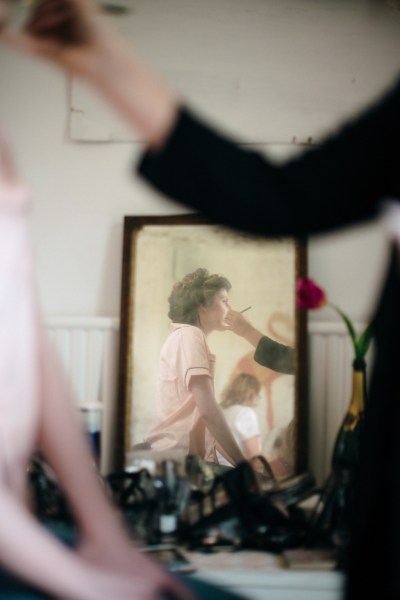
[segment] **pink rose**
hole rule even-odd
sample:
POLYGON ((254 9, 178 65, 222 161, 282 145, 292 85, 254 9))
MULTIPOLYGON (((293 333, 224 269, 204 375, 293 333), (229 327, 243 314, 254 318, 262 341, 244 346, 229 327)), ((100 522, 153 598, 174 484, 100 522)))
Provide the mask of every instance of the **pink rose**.
POLYGON ((296 306, 301 309, 309 310, 313 310, 322 308, 326 305, 330 306, 339 316, 343 321, 351 338, 354 349, 354 354, 356 360, 361 359, 363 360, 369 348, 373 335, 373 331, 370 323, 361 334, 357 335, 356 331, 352 322, 348 316, 340 309, 335 305, 328 303, 325 291, 321 288, 310 278, 302 278, 297 281, 296 286, 296 306))
POLYGON ((296 288, 296 306, 301 309, 319 309, 326 305, 327 299, 325 291, 321 288, 310 278, 302 278, 297 281, 296 288))

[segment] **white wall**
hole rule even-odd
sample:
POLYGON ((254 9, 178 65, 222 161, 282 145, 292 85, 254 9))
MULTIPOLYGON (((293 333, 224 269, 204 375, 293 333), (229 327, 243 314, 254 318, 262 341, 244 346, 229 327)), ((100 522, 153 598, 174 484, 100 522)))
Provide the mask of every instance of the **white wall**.
POLYGON ((32 186, 34 203, 33 212, 33 234, 38 263, 38 276, 43 305, 46 315, 81 316, 115 316, 119 315, 120 273, 123 215, 128 214, 171 212, 171 205, 144 192, 140 183, 133 181, 129 170, 138 148, 125 144, 103 145, 70 143, 66 137, 67 89, 65 78, 46 64, 40 64, 28 58, 14 54, 2 47, 0 53, 0 70, 1 78, 0 109, 1 119, 12 138, 21 173, 32 186))
MULTIPOLYGON (((64 76, 46 64, 41 64, 2 47, 0 53, 0 117, 11 134, 22 175, 32 184, 34 202, 33 217, 33 233, 38 262, 38 276, 44 310, 47 315, 80 316, 117 316, 119 312, 121 246, 123 216, 129 214, 164 214, 188 210, 150 192, 131 172, 133 161, 140 151, 140 145, 129 143, 79 143, 68 140, 67 121, 69 106, 67 83, 64 76)), ((356 319, 362 320, 368 315, 380 277, 384 243, 379 225, 369 225, 309 241, 309 272, 329 290, 329 295, 356 319)), ((217 6, 236 7, 246 8, 243 14, 255 13, 253 24, 263 19, 268 27, 277 14, 281 33, 276 40, 289 35, 302 50, 303 26, 308 36, 324 27, 323 16, 330 24, 334 3, 316 3, 311 0, 281 3, 271 0, 244 2, 220 0, 218 4, 214 1, 204 8, 210 40, 223 55, 224 43, 233 51, 229 35, 221 36, 226 25, 217 6), (296 43, 295 33, 299 30, 302 35, 296 43), (264 15, 266 5, 272 10, 264 15)), ((345 100, 339 92, 331 101, 332 122, 386 84, 396 64, 393 54, 393 28, 389 26, 386 47, 381 48, 374 63, 367 55, 369 71, 355 73, 359 80, 359 96, 352 90, 345 100)), ((140 6, 152 6, 151 0, 135 2, 135 20, 139 21, 143 51, 159 60, 175 32, 150 28, 149 14, 140 15, 140 6)), ((348 30, 344 39, 365 36, 354 51, 365 56, 365 48, 371 47, 376 57, 377 43, 385 31, 369 13, 356 11, 353 29, 348 30), (356 25, 359 20, 365 25, 361 29, 356 25)), ((282 62, 284 79, 290 81, 295 78, 298 89, 296 53, 290 51, 272 58, 275 66, 282 62)), ((322 81, 328 81, 326 61, 318 62, 318 52, 313 58, 307 49, 307 61, 316 60, 307 72, 322 81)), ((162 5, 176 9, 176 4, 199 6, 199 3, 169 0, 162 5)), ((258 37, 256 46, 264 42, 263 29, 247 32, 248 37, 258 37)), ((346 74, 346 51, 337 47, 346 74)), ((267 82, 271 80, 270 72, 258 72, 267 82)), ((263 116, 263 123, 275 122, 277 107, 269 122, 263 116)), ((400 16, 395 14, 390 25, 399 24, 400 16)), ((218 114, 218 109, 210 105, 210 115, 218 114)), ((191 94, 192 79, 187 84, 187 96, 191 94)), ((200 27, 201 21, 197 12, 194 24, 200 27)), ((321 44, 320 34, 315 37, 316 48, 321 44)), ((332 40, 328 49, 330 54, 336 47, 332 40)), ((271 52, 264 53, 270 62, 271 52)), ((228 10, 232 20, 236 14, 228 10)), ((205 74, 211 65, 205 64, 205 74)), ((312 83, 306 80, 305 89, 312 83)), ((184 43, 191 43, 186 35, 184 43)), ((327 123, 329 112, 323 118, 327 123)), ((312 318, 323 318, 316 314, 312 318)))

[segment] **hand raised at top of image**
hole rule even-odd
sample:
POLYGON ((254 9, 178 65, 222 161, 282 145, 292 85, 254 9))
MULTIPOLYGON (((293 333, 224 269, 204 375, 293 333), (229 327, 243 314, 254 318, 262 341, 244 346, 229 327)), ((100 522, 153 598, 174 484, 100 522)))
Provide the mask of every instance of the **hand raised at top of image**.
POLYGON ((35 6, 22 32, 13 32, 7 29, 7 0, 0 0, 0 36, 4 42, 18 50, 45 59, 70 74, 77 76, 96 89, 129 126, 144 139, 149 147, 156 148, 163 144, 175 122, 177 117, 179 101, 167 84, 136 56, 134 50, 118 32, 111 21, 92 0, 42 0, 35 6))

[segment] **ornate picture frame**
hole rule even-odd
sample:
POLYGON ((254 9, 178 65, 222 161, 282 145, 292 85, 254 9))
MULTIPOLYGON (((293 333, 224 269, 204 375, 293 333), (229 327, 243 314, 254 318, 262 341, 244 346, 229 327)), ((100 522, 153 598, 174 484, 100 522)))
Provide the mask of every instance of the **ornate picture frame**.
POLYGON ((120 469, 127 466, 128 454, 134 445, 140 444, 151 422, 159 353, 169 330, 168 299, 173 283, 199 267, 205 267, 212 273, 220 273, 227 277, 233 286, 229 294, 231 306, 239 311, 251 306, 245 317, 264 334, 283 344, 292 345, 295 349, 294 371, 292 375, 278 373, 254 361, 254 348, 244 339, 229 331, 212 333, 208 342, 217 359, 215 386, 217 400, 229 379, 239 371, 250 372, 259 379, 262 389, 261 401, 257 410, 262 432, 263 447, 268 458, 284 441, 285 428, 292 420, 293 472, 299 472, 307 467, 307 426, 308 420, 306 348, 306 313, 295 308, 295 286, 297 278, 306 276, 306 241, 281 238, 265 239, 236 231, 212 223, 194 214, 167 216, 125 216, 124 221, 120 325, 120 345, 118 379, 118 402, 116 448, 116 463, 120 469))

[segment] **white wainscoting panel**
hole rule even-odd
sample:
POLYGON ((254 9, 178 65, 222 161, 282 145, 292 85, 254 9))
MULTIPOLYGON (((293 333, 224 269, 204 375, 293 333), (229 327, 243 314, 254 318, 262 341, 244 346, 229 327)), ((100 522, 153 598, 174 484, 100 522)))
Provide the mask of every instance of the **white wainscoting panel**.
POLYGON ((45 326, 50 340, 60 357, 73 391, 78 407, 89 404, 100 404, 102 408, 101 437, 101 457, 100 464, 101 472, 105 474, 112 470, 112 462, 114 441, 116 410, 116 395, 119 325, 118 319, 103 317, 97 318, 49 318, 45 320, 45 326))
MULTIPOLYGON (((73 389, 78 407, 89 402, 102 403, 102 437, 101 468, 102 474, 112 470, 112 462, 115 430, 119 327, 118 319, 104 317, 96 318, 48 318, 45 323, 50 339, 61 358, 73 389)), ((329 472, 332 449, 336 434, 347 407, 350 398, 353 351, 349 336, 342 322, 310 322, 309 327, 309 446, 310 468, 316 477, 318 482, 322 483, 329 472)), ((356 330, 361 331, 365 324, 355 324, 356 330)))

